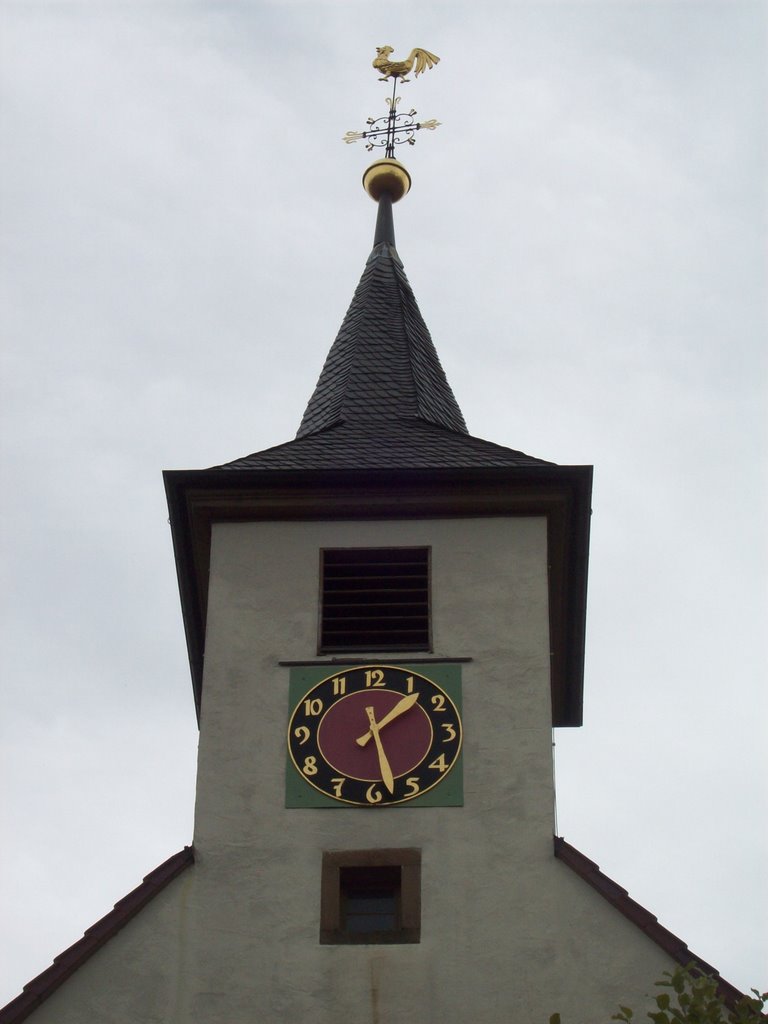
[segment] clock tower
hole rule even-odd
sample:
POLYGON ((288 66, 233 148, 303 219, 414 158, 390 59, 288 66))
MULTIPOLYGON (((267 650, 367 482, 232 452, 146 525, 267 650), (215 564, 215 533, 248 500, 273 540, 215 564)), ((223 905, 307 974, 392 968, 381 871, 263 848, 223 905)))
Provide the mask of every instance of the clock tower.
MULTIPOLYGON (((210 469, 166 472, 165 481, 200 735, 194 844, 167 860, 0 1014, 3 1024, 14 1022, 169 1021, 211 1023, 489 1024, 545 1022, 556 1009, 572 1024, 610 1017, 619 1001, 641 1006, 655 977, 694 955, 576 850, 553 836, 552 728, 581 725, 591 466, 562 466, 471 436, 438 358, 395 246, 393 206, 407 192, 411 178, 389 151, 363 178, 378 208, 374 242, 357 289, 293 440, 210 469)), ((406 74, 383 47, 376 61, 387 77, 406 74)), ((383 136, 393 146, 401 127, 392 101, 383 136)), ((410 63, 432 67, 436 55, 415 49, 410 63)))

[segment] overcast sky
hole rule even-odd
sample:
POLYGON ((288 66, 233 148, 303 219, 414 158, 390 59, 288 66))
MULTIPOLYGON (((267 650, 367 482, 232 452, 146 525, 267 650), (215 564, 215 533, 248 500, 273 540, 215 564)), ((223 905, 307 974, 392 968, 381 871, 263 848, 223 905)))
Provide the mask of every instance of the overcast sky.
POLYGON ((766 6, 740 2, 282 2, 6 2, 1 7, 3 300, 2 489, 3 588, 0 1005, 163 860, 191 841, 197 732, 160 471, 218 464, 292 438, 370 250, 376 209, 359 184, 370 155, 340 138, 385 111, 386 88, 369 67, 377 45, 424 46, 441 56, 439 67, 402 88, 403 102, 443 124, 404 153, 414 188, 396 210, 398 249, 471 433, 555 462, 595 465, 584 728, 557 734, 558 830, 737 986, 768 988, 766 782, 766 569, 766 6))

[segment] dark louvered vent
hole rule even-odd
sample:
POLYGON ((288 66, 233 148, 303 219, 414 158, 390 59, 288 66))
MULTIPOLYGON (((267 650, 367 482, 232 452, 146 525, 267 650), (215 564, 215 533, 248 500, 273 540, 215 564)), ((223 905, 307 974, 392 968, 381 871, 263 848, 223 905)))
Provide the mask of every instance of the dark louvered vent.
POLYGON ((337 651, 429 650, 430 646, 429 569, 429 547, 406 547, 402 548, 361 548, 325 549, 322 553, 322 601, 320 652, 337 651))

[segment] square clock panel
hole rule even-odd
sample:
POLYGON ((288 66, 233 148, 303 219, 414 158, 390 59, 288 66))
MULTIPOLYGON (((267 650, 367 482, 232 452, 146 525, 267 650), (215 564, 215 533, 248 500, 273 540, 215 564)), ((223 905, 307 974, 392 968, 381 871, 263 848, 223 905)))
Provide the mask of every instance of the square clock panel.
POLYGON ((397 665, 374 663, 348 667, 312 666, 291 669, 289 688, 289 719, 287 741, 286 808, 312 807, 462 806, 463 800, 461 696, 461 666, 457 664, 397 665))

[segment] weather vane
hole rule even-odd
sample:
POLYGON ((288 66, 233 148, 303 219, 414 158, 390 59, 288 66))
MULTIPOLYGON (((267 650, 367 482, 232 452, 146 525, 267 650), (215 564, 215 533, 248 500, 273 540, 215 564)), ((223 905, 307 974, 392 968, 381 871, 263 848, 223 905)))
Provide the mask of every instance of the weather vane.
POLYGON ((398 81, 409 82, 407 76, 413 71, 416 77, 439 62, 440 58, 423 48, 414 48, 407 59, 403 61, 389 60, 394 47, 388 46, 377 47, 377 55, 371 66, 381 75, 379 81, 393 80, 393 95, 386 99, 389 110, 388 115, 377 118, 367 118, 368 129, 364 131, 347 131, 343 138, 343 142, 350 143, 366 139, 366 150, 372 151, 376 147, 385 147, 385 159, 394 159, 395 146, 404 143, 415 145, 415 131, 422 129, 434 130, 441 123, 434 119, 420 122, 413 121, 417 111, 412 109, 406 114, 398 113, 397 108, 400 98, 396 93, 398 81))

